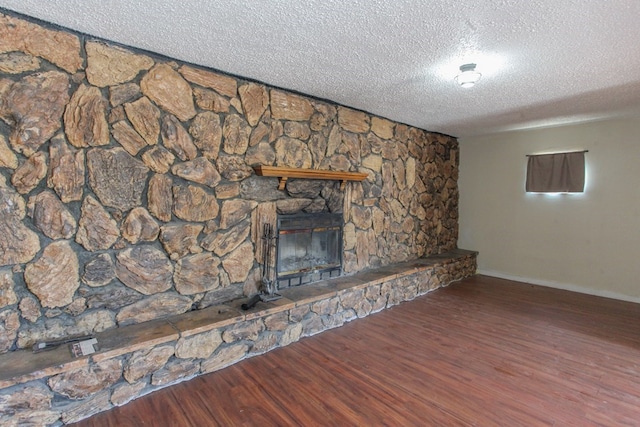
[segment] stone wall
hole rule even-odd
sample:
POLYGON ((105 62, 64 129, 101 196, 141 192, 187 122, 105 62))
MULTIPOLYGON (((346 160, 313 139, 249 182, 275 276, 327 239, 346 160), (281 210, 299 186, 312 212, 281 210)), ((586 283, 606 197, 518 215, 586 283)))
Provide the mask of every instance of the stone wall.
POLYGON ((346 274, 455 249, 457 239, 457 140, 344 107, 111 44, 0 14, 0 246, 0 354, 31 346, 35 341, 103 331, 199 309, 256 292, 260 279, 259 222, 272 220, 277 212, 343 210, 345 218, 344 255, 346 274), (305 168, 367 172, 370 178, 361 183, 349 183, 342 193, 336 183, 324 181, 290 181, 285 192, 278 191, 276 178, 256 177, 251 167, 258 164, 305 168))

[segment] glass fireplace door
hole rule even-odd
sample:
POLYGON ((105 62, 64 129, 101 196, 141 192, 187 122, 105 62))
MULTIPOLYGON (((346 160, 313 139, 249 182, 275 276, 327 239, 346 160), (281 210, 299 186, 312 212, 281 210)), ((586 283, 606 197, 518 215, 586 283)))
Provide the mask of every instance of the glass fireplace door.
POLYGON ((337 276, 341 275, 342 259, 342 240, 343 218, 342 214, 320 213, 310 214, 278 215, 278 222, 277 261, 276 271, 279 288, 302 284, 337 276))

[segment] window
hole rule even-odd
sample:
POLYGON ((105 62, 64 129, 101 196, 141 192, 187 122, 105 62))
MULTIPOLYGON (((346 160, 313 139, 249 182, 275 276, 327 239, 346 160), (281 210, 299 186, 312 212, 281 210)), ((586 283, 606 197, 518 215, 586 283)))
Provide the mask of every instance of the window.
POLYGON ((535 155, 529 155, 527 165, 526 192, 584 192, 585 178, 585 160, 584 155, 585 151, 569 152, 535 155))

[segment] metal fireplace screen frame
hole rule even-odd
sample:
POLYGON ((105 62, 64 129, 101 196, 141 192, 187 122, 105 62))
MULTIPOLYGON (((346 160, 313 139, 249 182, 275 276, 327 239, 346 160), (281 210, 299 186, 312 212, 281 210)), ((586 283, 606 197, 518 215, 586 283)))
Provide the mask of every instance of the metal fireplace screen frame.
POLYGON ((343 222, 343 215, 339 213, 303 213, 305 214, 277 215, 276 278, 279 289, 300 285, 339 276, 342 272, 343 222))

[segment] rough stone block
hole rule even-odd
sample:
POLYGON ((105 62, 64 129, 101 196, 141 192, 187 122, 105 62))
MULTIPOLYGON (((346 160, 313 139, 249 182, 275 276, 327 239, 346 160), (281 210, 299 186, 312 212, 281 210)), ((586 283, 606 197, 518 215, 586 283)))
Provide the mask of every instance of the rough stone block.
POLYGON ((49 378, 48 383, 52 390, 58 393, 73 399, 83 399, 109 387, 121 378, 122 374, 122 362, 116 359, 112 359, 94 365, 57 375, 49 378))
POLYGON ((255 341, 261 332, 265 330, 265 325, 261 318, 256 320, 244 322, 231 326, 223 332, 222 337, 225 343, 230 343, 245 340, 255 341))
POLYGON ((247 344, 240 343, 238 344, 234 344, 227 347, 221 348, 210 358, 202 362, 202 374, 216 371, 239 361, 245 357, 248 351, 249 347, 247 344))
POLYGON ((128 383, 133 384, 146 376, 155 372, 164 367, 170 357, 174 355, 174 346, 161 346, 138 351, 132 354, 124 368, 124 377, 128 383))
POLYGON ((195 359, 200 358, 205 359, 211 356, 216 349, 221 345, 223 341, 220 331, 216 330, 212 330, 207 332, 179 339, 176 345, 175 351, 176 357, 184 359, 195 358, 195 359))
POLYGON ((152 59, 144 55, 135 54, 123 48, 108 45, 104 43, 95 41, 88 41, 85 45, 87 56, 87 78, 91 84, 100 87, 112 86, 127 82, 134 79, 141 71, 150 69, 154 63, 152 59))
POLYGON ((162 386, 177 383, 189 379, 200 372, 200 363, 190 359, 176 359, 171 361, 162 369, 156 372, 152 375, 151 384, 155 386, 162 386))

